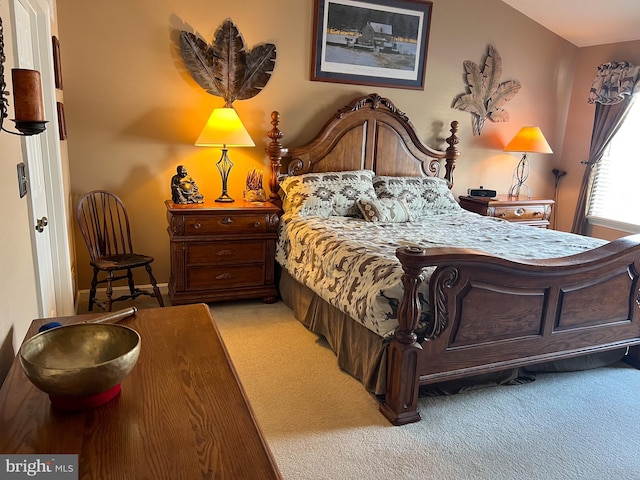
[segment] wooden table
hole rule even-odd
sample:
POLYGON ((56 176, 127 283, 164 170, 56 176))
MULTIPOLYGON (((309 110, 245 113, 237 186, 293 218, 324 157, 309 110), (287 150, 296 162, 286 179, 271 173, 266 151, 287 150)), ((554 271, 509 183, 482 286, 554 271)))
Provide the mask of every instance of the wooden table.
MULTIPOLYGON (((65 412, 52 409, 47 395, 36 389, 25 376, 16 358, 0 391, 0 453, 79 454, 79 479, 234 479, 280 479, 280 473, 256 422, 254 415, 207 306, 198 304, 141 310, 121 323, 138 331, 141 337, 141 353, 134 370, 122 381, 122 393, 109 403, 95 409, 81 412, 65 412)), ((86 320, 89 315, 55 319, 64 324, 86 320)), ((27 338, 36 333, 39 326, 50 319, 32 322, 27 338)))

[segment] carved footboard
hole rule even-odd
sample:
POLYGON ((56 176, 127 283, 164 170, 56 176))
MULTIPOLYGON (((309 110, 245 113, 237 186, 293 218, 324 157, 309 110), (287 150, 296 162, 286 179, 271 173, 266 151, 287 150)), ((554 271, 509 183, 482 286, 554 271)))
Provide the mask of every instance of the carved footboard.
MULTIPOLYGON (((474 251, 461 249, 403 247, 396 251, 403 268, 404 296, 399 308, 399 327, 388 349, 387 396, 379 409, 391 422, 398 425, 418 421, 417 400, 420 385, 616 348, 640 344, 640 234, 620 239, 588 252, 552 260, 512 261, 474 251), (418 339, 415 332, 420 316, 419 288, 423 270, 427 266, 437 267, 429 281, 430 320, 424 340, 418 339)), ((629 353, 632 360, 638 358, 638 347, 629 353)))

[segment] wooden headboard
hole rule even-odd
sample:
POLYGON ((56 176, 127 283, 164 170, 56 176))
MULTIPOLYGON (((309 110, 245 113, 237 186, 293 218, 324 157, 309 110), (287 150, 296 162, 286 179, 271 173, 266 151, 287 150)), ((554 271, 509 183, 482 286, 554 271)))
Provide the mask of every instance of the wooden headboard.
POLYGON ((356 98, 343 108, 339 109, 310 142, 300 147, 286 148, 280 142, 284 134, 279 130, 280 114, 275 110, 271 115, 273 129, 267 134, 271 140, 266 150, 271 162, 271 177, 270 181, 271 201, 279 204, 278 185, 282 176, 299 175, 305 173, 370 169, 379 175, 402 176, 440 176, 441 160, 445 160, 445 171, 443 176, 452 187, 455 163, 460 154, 456 146, 460 140, 456 137, 458 121, 451 122, 451 136, 445 139, 449 146, 445 151, 435 150, 421 141, 408 117, 388 99, 374 93, 356 98))

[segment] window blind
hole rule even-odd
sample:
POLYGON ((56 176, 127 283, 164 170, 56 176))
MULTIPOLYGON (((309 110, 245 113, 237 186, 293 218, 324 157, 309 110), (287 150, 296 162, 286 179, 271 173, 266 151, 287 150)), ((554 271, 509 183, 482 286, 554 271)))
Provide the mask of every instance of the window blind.
POLYGON ((597 219, 640 226, 640 199, 639 192, 640 170, 640 153, 637 148, 638 138, 640 131, 640 102, 634 100, 630 110, 622 126, 611 141, 600 162, 595 168, 587 217, 593 223, 597 223, 597 219))

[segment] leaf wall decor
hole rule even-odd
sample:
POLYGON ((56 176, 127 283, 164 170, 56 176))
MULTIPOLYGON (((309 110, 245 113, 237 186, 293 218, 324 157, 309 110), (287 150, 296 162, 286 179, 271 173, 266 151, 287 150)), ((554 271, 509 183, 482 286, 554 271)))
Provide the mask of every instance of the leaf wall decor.
POLYGON ((489 45, 486 57, 482 69, 474 62, 467 60, 463 62, 465 77, 469 93, 459 94, 454 100, 452 107, 472 114, 473 135, 480 135, 485 122, 487 118, 494 122, 509 122, 509 114, 504 108, 507 102, 511 100, 521 88, 520 82, 516 80, 510 80, 500 83, 500 79, 502 75, 502 61, 500 55, 494 47, 489 45))
POLYGON ((218 28, 213 44, 208 44, 193 33, 182 31, 180 35, 180 48, 182 57, 186 67, 196 82, 210 94, 224 98, 226 107, 230 107, 235 100, 242 100, 251 98, 259 93, 267 84, 275 67, 276 53, 276 45, 267 43, 258 45, 251 50, 246 49, 244 41, 233 21, 227 20, 218 28))

